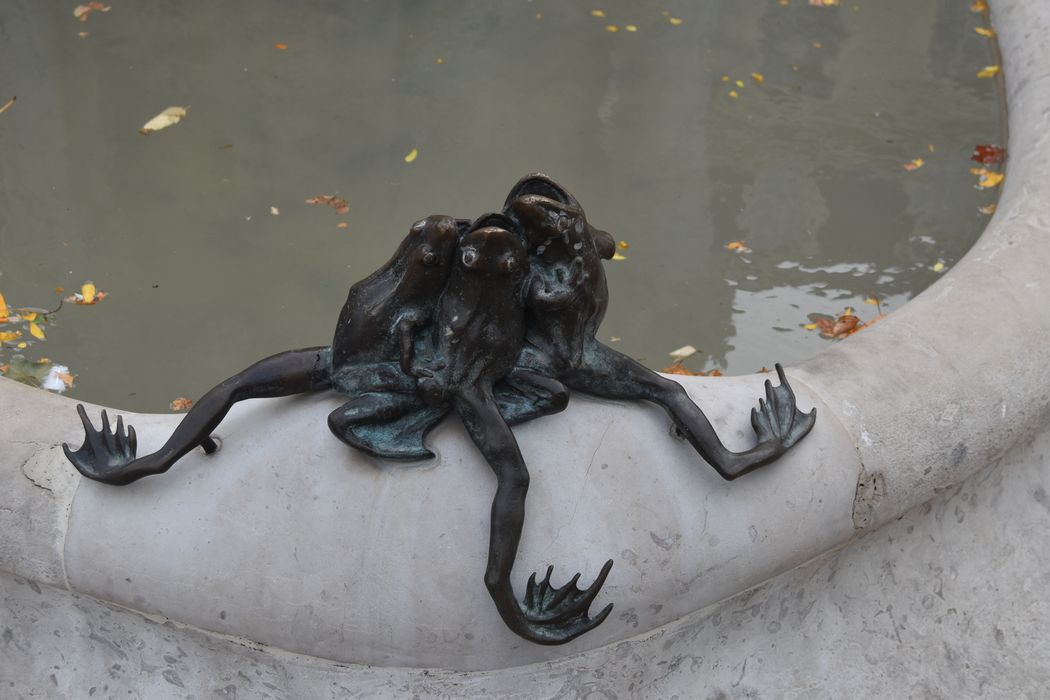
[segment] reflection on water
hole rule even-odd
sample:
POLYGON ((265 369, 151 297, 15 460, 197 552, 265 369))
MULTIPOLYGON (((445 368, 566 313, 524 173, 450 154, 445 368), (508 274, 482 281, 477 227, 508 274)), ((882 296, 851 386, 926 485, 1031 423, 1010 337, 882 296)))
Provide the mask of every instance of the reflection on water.
POLYGON ((802 327, 809 312, 837 313, 852 304, 864 319, 875 313, 861 301, 874 291, 894 309, 936 279, 935 262, 951 267, 978 236, 988 218, 978 212, 996 193, 975 191, 968 158, 975 144, 1002 142, 994 81, 976 79, 976 70, 994 61, 988 42, 972 30, 984 20, 955 0, 843 0, 839 7, 813 8, 804 1, 602 2, 605 18, 592 17, 591 6, 549 1, 378 2, 126 3, 78 23, 72 5, 8 0, 0 10, 0 90, 18 95, 18 103, 0 117, 0 290, 12 304, 50 306, 56 285, 71 289, 90 278, 110 294, 99 306, 66 308, 27 357, 46 355, 80 376, 72 395, 129 409, 163 410, 175 396, 195 396, 255 359, 282 349, 328 343, 348 286, 384 262, 413 221, 432 212, 471 217, 500 205, 508 187, 523 173, 542 169, 565 183, 585 205, 592 222, 630 244, 623 261, 608 263, 612 300, 602 339, 658 368, 668 363, 667 352, 689 343, 703 350, 689 365, 741 373, 814 354, 828 343, 802 327), (146 120, 170 105, 190 106, 183 122, 147 137, 136 132, 146 120), (346 216, 303 201, 318 194, 341 194, 351 205, 346 216), (922 157, 925 167, 907 173, 901 164, 922 157), (724 248, 742 239, 751 253, 724 248))

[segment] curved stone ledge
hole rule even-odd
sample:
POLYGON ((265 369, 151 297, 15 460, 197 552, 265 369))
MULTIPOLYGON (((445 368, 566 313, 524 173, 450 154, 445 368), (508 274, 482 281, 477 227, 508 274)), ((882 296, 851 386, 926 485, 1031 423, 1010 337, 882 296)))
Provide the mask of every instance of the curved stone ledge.
MULTIPOLYGON (((530 572, 552 562, 561 581, 579 569, 588 581, 608 556, 617 562, 596 604, 616 603, 612 616, 597 630, 564 647, 538 647, 518 639, 503 627, 482 585, 493 477, 453 420, 436 431, 437 461, 418 467, 382 465, 351 452, 328 435, 324 417, 337 401, 327 396, 240 404, 217 431, 225 444, 217 456, 190 455, 168 474, 117 489, 79 480, 61 456, 61 441, 80 443, 80 427, 71 401, 0 380, 0 532, 0 570, 211 630, 326 659, 389 666, 495 669, 557 658, 630 639, 744 591, 897 517, 1000 458, 1017 443, 1044 433, 1050 405, 1050 315, 1037 311, 1050 276, 1050 50, 1050 6, 1018 0, 994 0, 994 22, 1000 37, 1010 112, 1010 161, 999 209, 973 250, 938 283, 875 327, 788 371, 802 408, 819 408, 815 431, 781 462, 727 485, 685 444, 671 437, 668 420, 657 408, 574 399, 566 413, 515 430, 532 474, 526 529, 514 574, 520 591, 530 572)), ((682 380, 731 447, 747 445, 747 411, 760 394, 762 376, 682 380)), ((138 429, 143 452, 157 448, 180 417, 124 414, 138 429)))

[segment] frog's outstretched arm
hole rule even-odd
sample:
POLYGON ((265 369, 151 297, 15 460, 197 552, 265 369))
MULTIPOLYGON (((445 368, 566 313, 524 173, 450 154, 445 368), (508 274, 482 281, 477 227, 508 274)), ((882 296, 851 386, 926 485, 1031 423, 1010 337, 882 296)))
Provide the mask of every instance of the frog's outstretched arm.
POLYGON ((318 347, 284 352, 262 360, 210 390, 194 405, 162 448, 154 453, 137 458, 134 429, 129 425, 125 435, 121 419, 118 419, 116 434, 112 430, 104 410, 102 431, 95 430, 82 405, 78 409, 85 431, 85 441, 81 448, 74 453, 67 444, 63 445, 66 456, 84 477, 112 485, 124 485, 146 476, 165 472, 179 459, 199 445, 210 453, 217 449, 210 433, 221 421, 234 403, 248 399, 277 397, 328 389, 330 384, 330 371, 327 348, 318 347))
POLYGON ((469 434, 497 475, 498 485, 491 512, 489 556, 484 580, 501 616, 511 630, 528 641, 550 645, 566 643, 599 625, 611 611, 612 603, 592 618, 588 615, 589 607, 604 583, 612 565, 608 560, 592 585, 583 591, 577 588, 578 574, 561 588, 554 589, 550 583, 551 568, 540 585, 535 583, 535 573, 530 579, 524 600, 519 603, 512 588, 510 578, 523 526, 529 475, 514 436, 500 414, 491 394, 491 388, 471 389, 471 393, 457 392, 451 399, 469 434))
POLYGON ((724 446, 705 415, 688 396, 681 385, 650 370, 628 357, 592 340, 585 348, 581 365, 561 378, 568 387, 600 397, 619 399, 645 399, 663 406, 681 431, 699 453, 725 480, 732 480, 775 460, 806 435, 814 426, 816 409, 806 414, 797 410, 794 395, 780 365, 775 365, 780 384, 774 388, 768 379, 765 384, 766 401, 760 400, 758 409, 752 409, 751 421, 759 442, 753 448, 737 454, 724 446))

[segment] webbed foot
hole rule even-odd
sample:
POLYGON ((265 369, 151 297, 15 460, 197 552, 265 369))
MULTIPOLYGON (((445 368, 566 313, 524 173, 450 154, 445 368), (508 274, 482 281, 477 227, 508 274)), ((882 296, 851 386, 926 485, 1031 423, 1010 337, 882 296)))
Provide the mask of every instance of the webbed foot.
POLYGON ((77 409, 85 430, 85 440, 80 449, 73 453, 68 444, 63 443, 63 449, 68 459, 83 476, 100 482, 117 484, 126 483, 121 477, 129 464, 135 460, 137 441, 134 428, 128 424, 126 433, 122 417, 118 417, 115 431, 112 431, 106 410, 102 410, 102 431, 95 430, 83 405, 78 404, 77 409))
POLYGON ((610 613, 613 607, 611 603, 592 618, 588 614, 589 607, 605 582, 614 562, 610 559, 604 565, 596 580, 587 588, 581 591, 576 585, 580 577, 579 572, 561 588, 554 588, 550 581, 554 566, 549 566, 544 579, 537 585, 535 572, 530 578, 522 605, 527 633, 521 635, 540 644, 560 644, 568 642, 600 625, 610 613))
POLYGON ((815 423, 816 408, 805 414, 797 409, 795 396, 786 378, 781 364, 777 363, 775 367, 780 383, 774 388, 769 380, 765 381, 766 400, 759 399, 759 409, 752 409, 751 421, 758 438, 759 444, 775 444, 781 454, 791 447, 809 433, 815 423))

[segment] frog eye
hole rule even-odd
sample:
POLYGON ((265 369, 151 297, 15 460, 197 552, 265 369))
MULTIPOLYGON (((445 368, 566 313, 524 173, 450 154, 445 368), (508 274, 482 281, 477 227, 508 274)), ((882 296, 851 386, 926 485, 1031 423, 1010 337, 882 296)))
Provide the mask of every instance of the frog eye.
POLYGON ((478 258, 478 252, 473 248, 467 248, 463 250, 462 257, 463 265, 469 268, 474 266, 477 262, 478 258))
POLYGON ((428 249, 423 252, 422 259, 423 264, 427 266, 433 266, 437 264, 438 260, 438 255, 433 251, 428 249))

